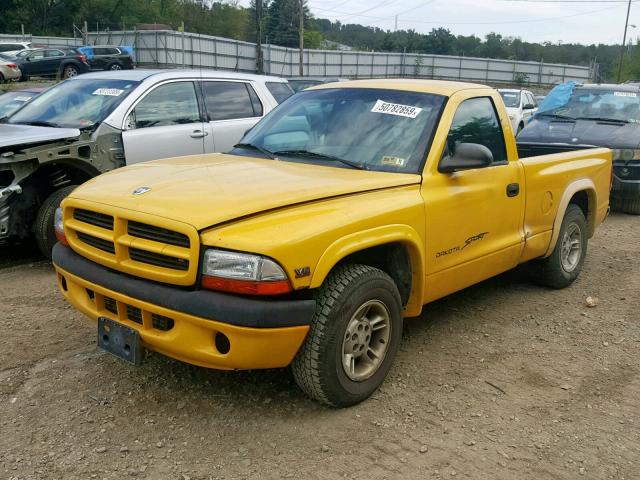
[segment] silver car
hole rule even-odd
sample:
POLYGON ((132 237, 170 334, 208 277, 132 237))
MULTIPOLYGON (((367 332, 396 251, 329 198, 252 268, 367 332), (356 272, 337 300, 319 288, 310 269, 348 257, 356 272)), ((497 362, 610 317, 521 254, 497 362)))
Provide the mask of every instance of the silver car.
POLYGON ((274 95, 280 98, 293 93, 285 80, 280 78, 222 71, 176 70, 167 71, 138 69, 90 73, 67 80, 49 89, 14 113, 0 125, 0 243, 13 240, 25 240, 34 233, 43 253, 48 254, 55 241, 52 228, 54 207, 76 186, 103 172, 139 162, 170 157, 229 151, 253 125, 278 104, 274 95))

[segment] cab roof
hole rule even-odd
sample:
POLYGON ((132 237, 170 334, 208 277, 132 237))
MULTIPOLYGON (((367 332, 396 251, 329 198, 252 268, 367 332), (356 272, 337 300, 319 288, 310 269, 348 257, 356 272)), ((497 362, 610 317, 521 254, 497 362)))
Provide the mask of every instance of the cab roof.
POLYGON ((453 81, 414 79, 406 79, 374 79, 356 80, 344 82, 337 82, 314 86, 307 90, 311 90, 333 88, 367 88, 397 90, 407 91, 412 92, 427 93, 446 96, 450 96, 457 92, 472 89, 487 89, 492 88, 485 85, 453 81))
POLYGON ((252 80, 260 82, 276 82, 287 83, 285 78, 240 72, 209 69, 132 69, 130 70, 106 71, 93 72, 73 77, 72 80, 91 79, 110 79, 130 81, 143 81, 152 78, 156 80, 167 80, 187 78, 220 79, 252 80))

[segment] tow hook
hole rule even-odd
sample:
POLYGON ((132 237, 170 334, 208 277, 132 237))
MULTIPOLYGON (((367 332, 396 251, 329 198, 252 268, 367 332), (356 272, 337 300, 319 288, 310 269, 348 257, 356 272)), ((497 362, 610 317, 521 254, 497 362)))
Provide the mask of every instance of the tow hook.
POLYGON ((13 193, 21 194, 22 192, 22 187, 19 185, 10 185, 10 186, 0 189, 0 198, 7 196, 13 193))

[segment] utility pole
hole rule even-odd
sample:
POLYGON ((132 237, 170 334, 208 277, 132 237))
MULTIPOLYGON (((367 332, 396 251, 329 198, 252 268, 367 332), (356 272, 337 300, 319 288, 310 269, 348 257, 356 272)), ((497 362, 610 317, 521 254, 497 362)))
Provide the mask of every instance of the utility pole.
POLYGON ((394 32, 397 31, 398 27, 398 16, 396 13, 395 17, 394 28, 394 32))
POLYGON ((299 75, 303 77, 303 59, 304 37, 303 39, 304 33, 304 0, 299 0, 299 75))
POLYGON ((620 83, 623 63, 625 53, 626 43, 626 39, 628 27, 629 18, 631 5, 632 0, 628 0, 628 5, 625 23, 624 30, 623 39, 621 47, 619 67, 618 71, 617 82, 620 83))
POLYGON ((256 25, 256 34, 257 38, 256 47, 256 69, 257 73, 263 73, 263 63, 262 40, 262 0, 255 0, 256 18, 255 17, 256 25))

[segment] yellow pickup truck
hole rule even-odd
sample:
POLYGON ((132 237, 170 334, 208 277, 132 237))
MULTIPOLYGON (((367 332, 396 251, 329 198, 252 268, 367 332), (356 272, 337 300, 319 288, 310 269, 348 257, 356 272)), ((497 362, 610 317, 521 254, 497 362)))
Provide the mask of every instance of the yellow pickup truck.
POLYGON ((99 176, 74 190, 56 214, 55 232, 59 240, 52 255, 63 297, 97 323, 99 346, 128 361, 139 364, 146 348, 191 364, 218 369, 255 369, 291 366, 297 384, 311 397, 330 406, 343 407, 365 400, 382 383, 394 360, 401 338, 404 317, 418 316, 425 304, 529 261, 535 279, 552 288, 568 287, 578 275, 585 259, 588 240, 608 213, 612 169, 611 152, 603 147, 520 158, 504 105, 498 92, 483 85, 409 79, 405 80, 367 80, 322 85, 296 94, 258 123, 229 154, 196 155, 134 165, 99 176))

